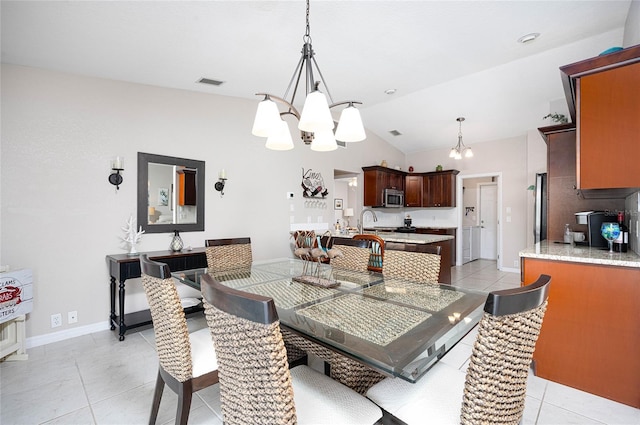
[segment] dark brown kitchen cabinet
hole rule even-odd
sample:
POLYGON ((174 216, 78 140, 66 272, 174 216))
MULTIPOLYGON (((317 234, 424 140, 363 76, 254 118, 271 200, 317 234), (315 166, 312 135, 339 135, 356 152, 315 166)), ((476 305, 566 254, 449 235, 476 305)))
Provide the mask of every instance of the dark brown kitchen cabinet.
POLYGON ((577 187, 583 190, 600 189, 616 189, 631 188, 626 192, 621 192, 621 197, 640 188, 640 168, 637 163, 640 153, 640 144, 637 139, 640 132, 640 44, 617 52, 568 65, 560 68, 571 115, 578 128, 576 151, 576 179, 577 187))
MULTIPOLYGON (((564 225, 569 224, 573 231, 584 232, 588 234, 586 225, 577 225, 575 219, 575 213, 582 211, 597 211, 614 210, 624 208, 624 199, 613 199, 609 197, 589 199, 585 199, 581 191, 577 189, 576 178, 576 128, 574 124, 564 124, 553 126, 538 128, 547 145, 547 239, 551 241, 563 241, 564 225)), ((603 192, 603 197, 609 194, 603 192)))
POLYGON ((576 131, 574 124, 558 125, 539 129, 547 144, 547 183, 548 187, 547 196, 547 233, 545 237, 552 241, 563 240, 564 227, 566 223, 574 227, 575 220, 574 213, 582 210, 580 205, 585 202, 579 196, 579 191, 576 190, 576 180, 575 171, 576 167, 575 154, 576 131))
POLYGON ((457 170, 448 170, 440 172, 426 173, 423 176, 423 184, 422 207, 456 207, 456 175, 460 172, 457 170))
POLYGON ((391 189, 404 190, 404 182, 406 173, 398 170, 380 166, 370 166, 362 168, 364 172, 364 206, 378 207, 383 206, 383 193, 384 189, 391 189))
POLYGON ((455 266, 456 262, 456 242, 455 238, 457 229, 455 228, 429 228, 419 227, 415 230, 417 234, 447 235, 455 237, 451 241, 451 266, 455 266))
POLYGON ((423 175, 409 175, 405 177, 405 207, 422 207, 423 191, 423 175))

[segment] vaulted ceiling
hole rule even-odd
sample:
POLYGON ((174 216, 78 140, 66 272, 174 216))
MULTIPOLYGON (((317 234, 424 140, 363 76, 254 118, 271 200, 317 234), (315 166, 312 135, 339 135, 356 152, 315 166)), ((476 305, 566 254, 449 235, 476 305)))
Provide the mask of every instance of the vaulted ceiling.
MULTIPOLYGON (((455 145, 457 139, 459 115, 466 117, 462 130, 466 144, 519 136, 536 127, 550 124, 541 118, 549 112, 566 110, 558 67, 594 56, 621 43, 631 0, 611 1, 331 1, 313 0, 310 7, 310 31, 316 58, 334 101, 359 99, 365 127, 405 153, 455 145), (523 44, 516 39, 533 32, 542 34, 536 41, 523 44), (392 129, 402 134, 393 137, 392 129)), ((171 88, 260 100, 254 93, 267 92, 282 96, 298 61, 305 31, 305 2, 297 1, 72 1, 1 1, 2 62, 171 88), (198 83, 202 77, 224 82, 219 87, 198 83)))

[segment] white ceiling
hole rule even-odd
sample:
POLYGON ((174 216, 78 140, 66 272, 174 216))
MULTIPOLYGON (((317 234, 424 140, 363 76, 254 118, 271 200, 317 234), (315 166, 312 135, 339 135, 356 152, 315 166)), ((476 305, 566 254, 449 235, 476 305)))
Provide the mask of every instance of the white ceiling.
MULTIPOLYGON (((525 135, 528 130, 550 123, 541 118, 551 111, 566 110, 558 66, 595 56, 609 47, 622 45, 623 26, 632 0, 580 1, 311 1, 310 27, 316 58, 335 101, 359 100, 365 127, 406 153, 440 147, 452 146, 457 142, 458 116, 466 117, 462 131, 465 144, 525 135), (534 42, 522 45, 515 40, 531 31, 543 34, 534 42), (402 136, 393 137, 389 130, 401 131, 402 136), (394 95, 385 94, 385 89, 397 89, 394 95)), ((1 1, 2 62, 151 85, 254 99, 256 92, 269 92, 282 97, 299 58, 305 26, 305 1, 142 1, 138 2, 114 1, 1 1), (202 77, 225 81, 217 87, 196 83, 202 77)))

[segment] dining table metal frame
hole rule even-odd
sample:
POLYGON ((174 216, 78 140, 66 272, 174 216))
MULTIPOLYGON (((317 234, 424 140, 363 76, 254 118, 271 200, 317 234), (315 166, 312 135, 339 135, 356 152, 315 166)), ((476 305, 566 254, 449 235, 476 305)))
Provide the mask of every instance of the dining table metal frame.
MULTIPOLYGON (((297 259, 285 258, 251 263, 251 267, 230 270, 210 274, 219 282, 237 289, 273 298, 282 327, 339 353, 362 363, 384 374, 415 382, 478 323, 483 313, 486 293, 459 288, 450 285, 417 283, 405 279, 389 278, 375 272, 358 272, 333 269, 329 264, 313 264, 314 273, 335 279, 340 284, 332 288, 325 288, 294 281, 293 277, 299 276, 304 268, 304 262, 297 259)), ((206 268, 172 272, 171 274, 182 283, 200 290, 200 276, 208 272, 206 268)))

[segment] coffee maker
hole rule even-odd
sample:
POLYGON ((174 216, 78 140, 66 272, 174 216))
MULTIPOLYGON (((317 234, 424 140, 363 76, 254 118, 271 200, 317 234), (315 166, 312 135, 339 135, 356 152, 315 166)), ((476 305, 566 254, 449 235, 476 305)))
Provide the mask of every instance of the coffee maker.
MULTIPOLYGON (((582 215, 584 218, 586 215, 586 222, 588 229, 587 237, 588 237, 589 246, 593 248, 608 248, 608 242, 601 234, 601 227, 602 223, 611 222, 617 222, 617 216, 608 213, 603 211, 593 211, 582 215)), ((579 224, 585 224, 580 222, 581 219, 577 213, 576 218, 579 224)))

